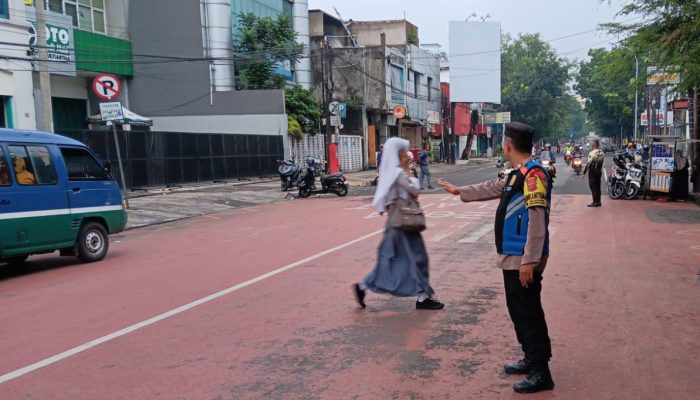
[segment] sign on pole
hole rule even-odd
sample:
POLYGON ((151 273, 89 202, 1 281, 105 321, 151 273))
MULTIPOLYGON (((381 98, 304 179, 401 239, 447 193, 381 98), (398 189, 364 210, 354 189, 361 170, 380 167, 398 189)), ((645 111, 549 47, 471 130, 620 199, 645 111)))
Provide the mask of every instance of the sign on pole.
POLYGON ((337 108, 337 115, 341 117, 342 118, 346 118, 347 116, 347 104, 345 103, 338 103, 337 108))
POLYGON ((497 113, 496 114, 496 123, 501 124, 510 123, 511 121, 511 112, 499 112, 497 113))
POLYGON ((648 77, 647 81, 647 85, 672 85, 681 83, 681 78, 680 73, 676 72, 677 68, 667 69, 662 69, 654 67, 648 67, 647 69, 648 77))
POLYGON ((119 121, 124 119, 124 115, 122 106, 120 102, 108 102, 99 104, 100 108, 101 117, 103 121, 119 121))
POLYGON ((92 85, 92 89, 97 97, 103 100, 111 100, 116 98, 120 95, 121 91, 121 85, 119 80, 116 76, 109 74, 98 74, 94 79, 92 85))
POLYGON ((331 126, 337 127, 342 125, 341 118, 342 117, 334 115, 330 117, 330 122, 331 126))

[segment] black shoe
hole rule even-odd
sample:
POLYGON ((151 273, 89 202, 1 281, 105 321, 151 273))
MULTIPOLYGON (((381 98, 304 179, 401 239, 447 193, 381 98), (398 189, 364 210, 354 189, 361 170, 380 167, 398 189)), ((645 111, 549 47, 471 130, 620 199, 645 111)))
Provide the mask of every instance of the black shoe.
POLYGON ((513 390, 518 393, 526 394, 530 393, 534 393, 545 390, 550 390, 554 389, 555 385, 553 381, 548 367, 540 368, 536 368, 533 366, 527 378, 517 383, 513 386, 513 390))
POLYGON ((444 308, 446 306, 442 303, 437 301, 432 299, 433 298, 429 298, 422 302, 416 302, 416 309, 431 310, 439 310, 444 308))
POLYGON ((428 186, 429 191, 430 190, 434 189, 434 187, 430 186, 428 186))
POLYGON ((596 203, 590 203, 592 204, 588 204, 587 207, 592 207, 590 208, 597 207, 598 207, 598 204, 596 203))
POLYGON ((365 295, 365 291, 361 289, 359 284, 355 284, 353 287, 356 300, 362 309, 366 308, 366 304, 364 302, 365 295))
POLYGON ((504 372, 509 375, 524 374, 528 374, 531 368, 531 364, 527 359, 523 359, 514 363, 504 364, 504 372))
POLYGON ((602 207, 602 203, 598 203, 597 202, 596 207, 602 207))

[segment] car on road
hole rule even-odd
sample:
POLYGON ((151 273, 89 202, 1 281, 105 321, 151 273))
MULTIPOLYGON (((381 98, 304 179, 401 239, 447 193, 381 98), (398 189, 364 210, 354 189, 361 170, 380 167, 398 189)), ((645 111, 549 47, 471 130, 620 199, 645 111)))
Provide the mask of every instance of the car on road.
POLYGON ((102 162, 88 147, 79 142, 56 134, 0 128, 0 263, 21 264, 31 255, 49 253, 59 250, 62 256, 76 256, 83 262, 99 261, 106 256, 109 246, 109 235, 124 230, 127 218, 121 192, 110 171, 109 163, 102 162))

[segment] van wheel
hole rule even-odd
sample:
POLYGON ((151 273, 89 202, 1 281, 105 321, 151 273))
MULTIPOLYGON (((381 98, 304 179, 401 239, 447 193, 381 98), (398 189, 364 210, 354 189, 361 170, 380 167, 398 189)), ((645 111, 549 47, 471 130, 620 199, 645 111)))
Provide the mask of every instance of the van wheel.
POLYGON ((88 222, 81 228, 78 239, 78 259, 86 263, 100 261, 106 256, 109 246, 109 240, 107 231, 101 224, 94 222, 88 222))
POLYGON ((25 262, 28 259, 29 255, 21 255, 23 256, 18 256, 6 258, 1 260, 0 261, 7 263, 9 267, 21 267, 25 262))

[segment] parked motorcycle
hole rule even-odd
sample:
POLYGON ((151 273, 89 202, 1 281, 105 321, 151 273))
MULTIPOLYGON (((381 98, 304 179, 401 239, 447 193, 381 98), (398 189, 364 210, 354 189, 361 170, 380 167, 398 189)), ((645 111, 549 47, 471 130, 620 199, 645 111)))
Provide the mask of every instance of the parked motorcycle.
POLYGON ((625 164, 621 155, 616 155, 613 159, 613 163, 608 180, 608 194, 611 199, 619 199, 623 197, 626 191, 626 185, 627 169, 625 164))
POLYGON ((577 175, 580 175, 582 171, 583 167, 582 159, 579 155, 578 157, 574 157, 572 162, 571 164, 573 169, 577 175))
POLYGON ((306 162, 306 167, 302 173, 299 185, 299 197, 303 198, 307 198, 313 194, 318 194, 333 193, 340 197, 345 197, 349 191, 349 186, 346 179, 341 172, 339 173, 327 175, 320 175, 320 188, 317 189, 315 171, 318 160, 311 157, 307 157, 306 162))
POLYGON ((624 153, 620 153, 613 157, 613 167, 608 182, 608 191, 611 198, 616 199, 624 198, 628 200, 632 200, 637 198, 640 192, 645 185, 647 165, 646 161, 640 156, 636 157, 632 155, 624 153))
POLYGON ((278 171, 281 181, 281 187, 282 191, 287 191, 297 186, 300 178, 301 168, 295 161, 294 157, 287 160, 277 160, 278 166, 278 171))

